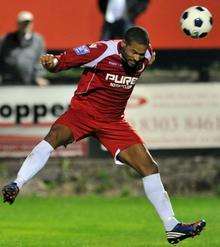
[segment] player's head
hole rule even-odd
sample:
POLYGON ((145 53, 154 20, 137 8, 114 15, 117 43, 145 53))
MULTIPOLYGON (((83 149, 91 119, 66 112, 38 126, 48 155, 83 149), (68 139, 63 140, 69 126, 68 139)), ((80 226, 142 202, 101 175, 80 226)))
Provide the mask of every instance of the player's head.
POLYGON ((144 59, 146 51, 149 46, 149 39, 147 31, 143 28, 141 27, 135 26, 130 28, 125 32, 124 39, 122 42, 122 55, 128 66, 132 67, 136 67, 140 61, 144 59))

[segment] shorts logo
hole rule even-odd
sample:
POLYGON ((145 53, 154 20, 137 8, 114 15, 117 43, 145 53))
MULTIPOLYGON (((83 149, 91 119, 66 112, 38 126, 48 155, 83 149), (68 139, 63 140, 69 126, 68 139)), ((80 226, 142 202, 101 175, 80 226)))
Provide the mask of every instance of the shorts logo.
POLYGON ((109 84, 111 85, 109 86, 116 87, 121 87, 127 89, 128 89, 132 88, 135 84, 136 80, 138 79, 137 77, 123 76, 112 74, 107 73, 105 79, 113 82, 109 84))
POLYGON ((75 53, 78 55, 84 55, 90 53, 90 52, 89 48, 85 45, 81 46, 80 46, 74 49, 75 53))

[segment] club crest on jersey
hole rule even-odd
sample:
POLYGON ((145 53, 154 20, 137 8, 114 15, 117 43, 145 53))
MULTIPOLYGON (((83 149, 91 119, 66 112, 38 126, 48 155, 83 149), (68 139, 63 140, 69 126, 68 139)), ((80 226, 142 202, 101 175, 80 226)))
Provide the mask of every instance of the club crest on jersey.
POLYGON ((112 74, 107 73, 105 79, 109 81, 113 81, 110 84, 110 86, 120 88, 118 87, 128 89, 132 88, 135 84, 136 80, 138 79, 137 77, 123 76, 112 74))
POLYGON ((74 49, 75 53, 78 55, 84 55, 90 53, 90 52, 89 48, 85 45, 81 46, 80 46, 74 49))

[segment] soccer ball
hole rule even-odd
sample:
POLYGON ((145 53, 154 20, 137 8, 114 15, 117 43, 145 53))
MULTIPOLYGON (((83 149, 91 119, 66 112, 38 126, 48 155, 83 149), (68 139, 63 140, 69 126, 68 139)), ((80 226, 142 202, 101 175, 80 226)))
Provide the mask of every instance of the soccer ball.
POLYGON ((207 8, 200 6, 194 6, 185 10, 182 15, 180 20, 182 29, 185 34, 193 38, 202 38, 206 36, 210 31, 212 28, 213 22, 212 15, 207 8))

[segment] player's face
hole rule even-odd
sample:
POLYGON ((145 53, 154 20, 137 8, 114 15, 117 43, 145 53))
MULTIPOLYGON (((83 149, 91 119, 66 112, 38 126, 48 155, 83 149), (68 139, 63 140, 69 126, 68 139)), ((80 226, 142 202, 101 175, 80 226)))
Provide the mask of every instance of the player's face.
POLYGON ((123 58, 126 62, 129 67, 136 67, 139 63, 140 62, 144 59, 146 51, 148 47, 148 45, 142 44, 140 44, 134 41, 129 44, 124 41, 122 43, 122 54, 123 58))

